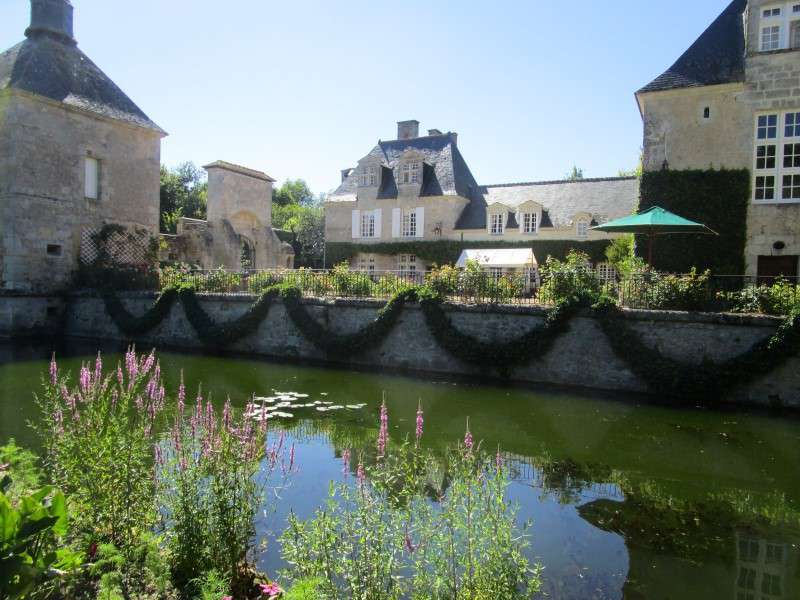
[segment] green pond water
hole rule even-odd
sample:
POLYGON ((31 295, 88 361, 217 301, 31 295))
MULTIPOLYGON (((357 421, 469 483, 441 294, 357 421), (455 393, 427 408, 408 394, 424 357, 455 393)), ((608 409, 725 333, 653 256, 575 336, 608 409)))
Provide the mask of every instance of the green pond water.
MULTIPOLYGON (((530 556, 544 566, 545 591, 552 599, 717 599, 756 600, 800 598, 800 419, 787 415, 647 405, 634 398, 536 390, 298 366, 231 357, 165 353, 159 354, 168 385, 174 389, 182 369, 189 387, 202 382, 204 390, 221 403, 227 395, 241 408, 252 394, 271 395, 273 390, 309 394, 309 399, 345 404, 367 403, 364 409, 325 413, 290 409, 296 416, 280 425, 296 445, 299 471, 283 494, 277 511, 259 519, 260 532, 280 531, 289 508, 306 517, 325 499, 329 481, 342 479, 341 450, 374 452, 378 410, 382 394, 386 393, 393 441, 413 433, 416 407, 420 400, 425 412, 425 441, 437 449, 462 438, 467 415, 476 438, 489 448, 501 447, 513 466, 514 480, 509 493, 520 508, 520 520, 533 520, 530 556)), ((25 423, 38 417, 32 398, 53 347, 0 344, 0 444, 11 437, 35 449, 38 443, 25 423)), ((75 369, 97 351, 94 347, 58 346, 62 367, 75 369)), ((272 544, 260 558, 261 567, 272 572, 281 567, 278 544, 272 544)), ((106 348, 106 361, 117 361, 119 348, 106 348)))

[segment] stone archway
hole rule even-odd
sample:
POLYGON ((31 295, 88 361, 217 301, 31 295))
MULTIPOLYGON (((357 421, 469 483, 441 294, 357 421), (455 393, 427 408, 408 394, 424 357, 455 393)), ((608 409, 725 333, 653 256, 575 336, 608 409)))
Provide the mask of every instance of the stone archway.
POLYGON ((251 270, 257 268, 255 247, 252 241, 248 238, 246 236, 240 235, 240 266, 242 270, 251 270))

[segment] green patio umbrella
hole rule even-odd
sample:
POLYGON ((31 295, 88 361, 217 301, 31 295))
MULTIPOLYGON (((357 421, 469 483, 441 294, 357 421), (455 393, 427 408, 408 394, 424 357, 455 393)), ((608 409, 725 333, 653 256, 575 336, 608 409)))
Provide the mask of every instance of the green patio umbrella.
POLYGON ((654 206, 640 213, 614 220, 592 228, 594 230, 612 233, 632 233, 646 235, 649 241, 648 254, 648 264, 652 266, 655 236, 684 233, 719 235, 705 225, 691 221, 657 206, 654 206))

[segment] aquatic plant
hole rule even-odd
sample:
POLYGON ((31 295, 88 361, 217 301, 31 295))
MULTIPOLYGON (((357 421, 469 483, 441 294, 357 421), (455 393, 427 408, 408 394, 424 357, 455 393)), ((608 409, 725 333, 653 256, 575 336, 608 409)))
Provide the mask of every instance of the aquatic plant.
MULTIPOLYGON (((328 503, 305 522, 291 514, 288 527, 281 538, 283 557, 290 566, 286 576, 295 581, 314 580, 318 596, 332 599, 367 598, 372 600, 419 599, 529 598, 540 589, 539 567, 532 567, 522 553, 528 541, 515 526, 516 509, 505 500, 510 478, 502 462, 481 452, 468 428, 463 442, 450 450, 442 469, 429 451, 421 447, 423 413, 420 405, 414 439, 388 449, 382 442, 383 423, 389 423, 385 403, 381 410, 378 450, 385 452, 373 467, 365 466, 363 457, 359 460, 355 483, 330 484, 328 503)), ((350 458, 349 450, 344 456, 347 471, 350 458)))
MULTIPOLYGON (((161 379, 161 370, 154 353, 138 356, 132 348, 126 353, 124 366, 119 364, 113 374, 104 375, 102 358, 99 353, 94 363, 81 366, 77 384, 70 385, 69 377, 61 375, 54 357, 37 402, 42 412, 41 424, 36 427, 44 450, 44 464, 50 480, 68 496, 74 520, 70 535, 73 540, 81 540, 87 549, 101 543, 113 544, 129 560, 143 533, 148 531, 156 524, 155 491, 152 461, 152 450, 157 419, 165 404, 165 392, 161 379)), ((132 573, 126 572, 122 588, 134 584, 132 573)))
POLYGON ((285 448, 283 433, 273 443, 268 443, 267 419, 262 417, 259 423, 246 413, 236 414, 229 401, 225 403, 222 413, 218 414, 210 400, 205 401, 199 391, 193 409, 186 409, 184 387, 182 382, 178 394, 178 408, 168 440, 155 446, 154 457, 158 472, 158 501, 164 512, 167 545, 170 553, 174 578, 181 588, 193 580, 201 580, 205 573, 213 572, 229 582, 231 591, 245 596, 255 585, 254 552, 256 545, 255 517, 259 510, 268 510, 266 490, 268 485, 278 486, 272 475, 278 472, 282 484, 295 468, 295 446, 285 448))

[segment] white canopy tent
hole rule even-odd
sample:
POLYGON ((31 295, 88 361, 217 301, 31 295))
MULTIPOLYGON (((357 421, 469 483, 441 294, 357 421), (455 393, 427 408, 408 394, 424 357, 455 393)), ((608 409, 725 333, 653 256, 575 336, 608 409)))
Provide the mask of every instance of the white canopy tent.
POLYGON ((539 280, 538 263, 532 249, 528 248, 513 249, 467 249, 462 252, 456 264, 457 268, 466 268, 468 261, 474 261, 483 269, 499 275, 514 273, 525 277, 527 289, 531 287, 538 288, 539 280))
POLYGON ((532 249, 526 248, 515 249, 467 249, 462 252, 456 264, 457 268, 465 268, 468 261, 476 261, 481 267, 492 268, 515 269, 522 269, 526 268, 535 270, 538 265, 537 261, 532 249))

